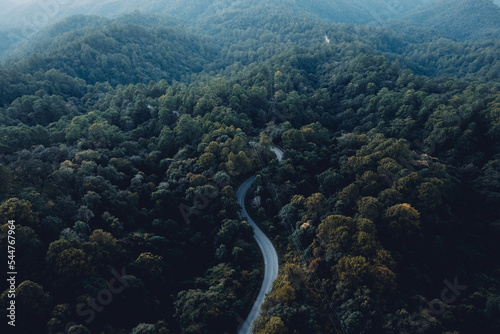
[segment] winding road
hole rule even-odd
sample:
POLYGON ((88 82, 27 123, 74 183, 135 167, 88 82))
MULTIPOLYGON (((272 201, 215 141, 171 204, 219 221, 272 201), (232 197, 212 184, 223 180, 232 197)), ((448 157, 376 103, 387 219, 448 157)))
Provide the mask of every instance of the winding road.
POLYGON ((278 160, 281 161, 282 161, 284 155, 284 151, 281 149, 277 147, 272 147, 271 150, 276 155, 278 160))
MULTIPOLYGON (((242 209, 239 213, 241 219, 242 218, 246 217, 248 222, 254 229, 254 237, 263 255, 265 268, 264 278, 257 298, 249 314, 239 330, 238 334, 251 334, 253 329, 253 323, 259 317, 262 305, 267 294, 271 291, 273 282, 277 277, 279 265, 278 258, 276 250, 269 239, 259 227, 255 223, 248 214, 245 205, 245 197, 247 192, 255 179, 255 175, 244 182, 238 189, 237 194, 238 203, 241 205, 242 209)), ((283 152, 280 148, 273 147, 271 149, 276 155, 279 160, 281 160, 283 156, 283 152)))

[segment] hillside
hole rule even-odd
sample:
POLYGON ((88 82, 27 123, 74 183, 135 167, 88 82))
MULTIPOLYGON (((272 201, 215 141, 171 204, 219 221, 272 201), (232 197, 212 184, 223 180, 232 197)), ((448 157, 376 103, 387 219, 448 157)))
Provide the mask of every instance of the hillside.
POLYGON ((162 1, 154 0, 145 2, 134 0, 124 2, 112 0, 102 1, 89 0, 64 4, 35 2, 29 0, 17 6, 6 2, 7 9, 0 14, 0 58, 20 44, 25 43, 45 27, 52 25, 62 18, 77 14, 103 16, 109 18, 116 18, 123 14, 138 10, 145 13, 172 17, 196 25, 204 22, 215 21, 239 11, 245 11, 252 8, 268 6, 291 12, 295 15, 313 17, 330 23, 334 22, 373 25, 386 25, 398 31, 398 27, 393 21, 413 22, 419 26, 416 30, 435 29, 432 33, 435 37, 452 37, 461 40, 482 40, 495 37, 499 30, 499 8, 489 0, 460 0, 458 3, 454 1, 422 0, 415 1, 405 0, 388 2, 384 0, 356 1, 338 0, 334 2, 321 0, 317 1, 274 0, 270 1, 250 1, 198 0, 186 2, 175 0, 162 1), (446 13, 441 20, 437 18, 442 13, 446 13), (468 15, 471 11, 475 16, 468 15))
MULTIPOLYGON (((135 13, 112 20, 86 16, 78 16, 67 19, 40 32, 37 37, 23 53, 27 55, 19 59, 14 58, 0 71, 4 72, 3 80, 7 80, 19 86, 26 82, 22 77, 55 70, 73 78, 83 79, 87 83, 108 82, 112 85, 135 83, 148 83, 152 80, 179 81, 185 77, 203 70, 214 61, 218 51, 218 45, 207 36, 200 36, 181 27, 171 26, 167 23, 159 25, 155 24, 155 17, 148 17, 135 13), (29 52, 36 49, 35 53, 29 52)), ((2 95, 11 100, 23 93, 7 92, 8 88, 2 95)))
POLYGON ((387 20, 397 17, 414 9, 431 3, 436 0, 418 0, 414 1, 408 0, 395 1, 377 0, 368 1, 356 0, 351 1, 345 0, 334 1, 322 0, 317 1, 294 1, 298 7, 307 12, 315 15, 330 22, 340 22, 360 24, 366 24, 381 25, 385 24, 387 20))
POLYGON ((400 20, 413 22, 419 25, 436 29, 442 32, 444 36, 448 36, 460 40, 474 40, 497 39, 500 35, 500 7, 496 5, 490 0, 441 0, 429 6, 409 13, 398 18, 400 20))
MULTIPOLYGON (((193 22, 203 17, 248 6, 248 2, 244 1, 204 0, 196 0, 187 2, 178 0, 153 0, 145 2, 136 0, 132 0, 124 2, 115 0, 98 1, 94 0, 88 0, 53 6, 49 11, 49 22, 70 15, 76 14, 99 15, 111 18, 136 10, 140 10, 146 13, 172 16, 193 22)), ((262 3, 273 4, 315 15, 331 22, 339 22, 363 24, 374 23, 378 24, 401 13, 406 12, 417 7, 431 3, 437 0, 418 0, 414 1, 404 0, 393 2, 388 2, 384 0, 377 0, 363 1, 359 0, 349 1, 344 0, 330 1, 321 0, 317 1, 298 1, 294 0, 280 1, 276 0, 266 1, 252 1, 253 6, 262 3)), ((11 3, 6 3, 6 9, 11 10, 8 16, 6 11, 0 17, 4 26, 15 26, 16 22, 15 17, 20 16, 29 18, 41 11, 45 8, 39 3, 31 1, 31 5, 22 4, 17 6, 11 3)))
MULTIPOLYGON (((347 24, 331 24, 294 10, 270 4, 251 5, 245 4, 236 9, 200 19, 196 27, 169 17, 145 15, 137 11, 111 19, 94 16, 73 16, 41 30, 30 39, 17 55, 12 57, 1 70, 3 74, 2 82, 12 84, 0 93, 0 102, 4 104, 28 93, 34 94, 40 87, 30 82, 35 73, 43 74, 55 70, 72 78, 83 79, 86 83, 109 82, 112 86, 163 79, 189 82, 192 74, 230 73, 235 64, 248 65, 270 59, 286 50, 298 48, 308 48, 313 52, 323 52, 330 61, 336 62, 346 54, 345 43, 350 43, 357 52, 366 52, 384 55, 393 61, 398 59, 401 66, 412 69, 416 73, 435 76, 473 77, 484 81, 498 78, 500 74, 500 58, 498 52, 498 42, 454 42, 437 36, 427 29, 418 30, 407 26, 398 29, 399 34, 385 27, 354 26, 347 24), (331 45, 325 43, 324 35, 330 36, 331 45), (289 24, 289 16, 295 17, 293 24, 289 24)), ((317 62, 306 66, 320 66, 317 62)))
MULTIPOLYGON (((25 40, 15 53, 0 63, 0 249, 9 250, 15 233, 15 251, 4 255, 16 271, 16 328, 0 322, 1 334, 91 334, 209 334, 236 333, 257 299, 265 272, 262 254, 254 237, 254 222, 278 254, 279 273, 264 301, 252 334, 401 334, 500 333, 500 321, 500 179, 500 40, 458 40, 431 23, 441 18, 423 10, 429 5, 442 11, 443 20, 461 19, 452 29, 472 23, 462 16, 469 10, 472 18, 491 8, 485 0, 471 7, 463 0, 455 10, 445 11, 450 1, 318 1, 314 2, 284 1, 104 1, 87 0, 72 4, 71 9, 87 6, 89 12, 54 20, 25 40), (423 25, 399 21, 390 26, 381 23, 412 11, 422 14, 423 25), (239 216, 243 205, 252 222, 239 216), (142 4, 143 11, 127 12, 142 4)), ((5 283, 0 290, 0 316, 6 320, 13 297, 5 283)), ((472 27, 494 27, 493 15, 472 27)))

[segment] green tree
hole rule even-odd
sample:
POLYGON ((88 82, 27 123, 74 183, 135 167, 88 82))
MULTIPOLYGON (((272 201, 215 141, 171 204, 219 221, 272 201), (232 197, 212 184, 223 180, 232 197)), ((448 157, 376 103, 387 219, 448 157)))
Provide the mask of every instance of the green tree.
POLYGON ((288 334, 289 332, 285 325, 283 321, 280 317, 273 317, 269 319, 269 320, 266 324, 264 329, 265 330, 260 333, 265 334, 288 334))
POLYGON ((32 205, 29 201, 23 200, 16 198, 11 198, 6 201, 0 205, 0 221, 6 222, 10 220, 15 220, 17 224, 23 224, 21 225, 32 227, 36 229, 39 221, 38 215, 32 211, 32 205))
POLYGON ((267 148, 273 145, 272 140, 266 133, 262 132, 261 131, 259 138, 259 145, 263 147, 267 148))
POLYGON ((191 144, 200 139, 202 134, 201 128, 197 120, 193 119, 189 114, 185 114, 180 117, 178 122, 174 130, 176 139, 175 139, 178 146, 181 147, 187 144, 191 144))
POLYGON ((382 206, 376 198, 372 197, 363 197, 358 200, 357 205, 358 211, 361 216, 368 219, 373 221, 379 217, 382 206))
POLYGON ((89 238, 89 242, 95 244, 98 248, 98 253, 93 255, 99 259, 95 262, 102 266, 105 264, 110 264, 114 263, 119 262, 124 259, 125 254, 125 250, 123 248, 113 236, 111 233, 103 231, 102 229, 98 229, 93 231, 89 238))
POLYGON ((325 198, 323 194, 319 193, 314 193, 306 199, 305 200, 304 205, 307 210, 307 214, 310 216, 318 215, 323 204, 325 200, 325 198))
POLYGON ((298 150, 304 149, 306 142, 303 132, 299 130, 293 129, 291 129, 286 131, 282 134, 282 141, 285 148, 290 148, 298 150))
POLYGON ((409 204, 405 203, 401 204, 398 204, 388 208, 385 213, 383 219, 384 219, 387 232, 392 240, 396 240, 401 237, 405 237, 407 238, 416 234, 420 229, 420 213, 409 204))
POLYGON ((0 195, 0 199, 1 199, 5 196, 6 196, 11 192, 12 188, 13 180, 13 176, 9 169, 5 166, 2 164, 0 164, 0 189, 4 189, 0 195))
POLYGON ((66 280, 80 280, 85 277, 93 276, 95 273, 95 267, 93 264, 91 259, 83 250, 74 248, 68 248, 63 251, 58 255, 56 259, 55 266, 56 273, 66 280))
POLYGON ((369 263, 365 257, 361 256, 346 256, 339 260, 336 271, 339 279, 349 288, 354 291, 359 287, 370 277, 368 277, 370 270, 369 263))
POLYGON ((44 291, 43 287, 36 283, 28 280, 26 280, 17 285, 15 292, 15 299, 9 298, 9 289, 3 292, 0 296, 0 304, 2 307, 2 314, 5 316, 11 300, 15 300, 15 304, 16 310, 22 310, 22 312, 16 312, 16 328, 21 332, 29 331, 35 328, 41 328, 45 325, 46 319, 49 313, 52 300, 50 294, 44 291))
POLYGON ((140 254, 138 258, 133 262, 133 266, 134 266, 138 273, 149 279, 156 279, 160 278, 163 272, 165 265, 162 257, 153 254, 149 252, 145 252, 140 254))

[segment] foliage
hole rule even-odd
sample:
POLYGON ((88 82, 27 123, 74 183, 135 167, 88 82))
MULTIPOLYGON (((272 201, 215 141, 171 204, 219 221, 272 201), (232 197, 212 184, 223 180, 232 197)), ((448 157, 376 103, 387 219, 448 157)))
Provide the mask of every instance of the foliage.
MULTIPOLYGON (((19 276, 19 306, 32 321, 22 321, 19 333, 62 332, 69 323, 69 332, 124 333, 233 333, 252 304, 262 279, 261 262, 251 226, 238 215, 237 187, 252 175, 258 176, 248 194, 249 214, 260 222, 280 252, 280 274, 265 302, 255 333, 283 333, 388 332, 414 331, 422 319, 430 332, 474 331, 487 333, 498 332, 498 260, 490 255, 499 253, 500 127, 497 40, 462 42, 426 35, 425 30, 395 32, 386 27, 331 24, 303 14, 298 3, 285 8, 278 1, 213 5, 203 1, 199 8, 176 0, 172 9, 198 22, 195 26, 136 13, 112 19, 79 16, 42 31, 35 50, 6 62, 0 69, 0 248, 7 249, 8 220, 16 220, 16 259, 24 270, 19 276), (456 278, 468 286, 453 302, 443 306, 444 313, 435 315, 426 300, 440 298, 441 282, 456 278), (275 144, 285 149, 282 162, 269 150, 275 144), (96 319, 85 322, 93 309, 96 319)), ((319 0, 307 10, 319 13, 335 5, 319 0)), ((358 17, 343 18, 366 22, 368 13, 358 10, 358 17)), ((3 291, 0 301, 5 314, 7 298, 3 291)))

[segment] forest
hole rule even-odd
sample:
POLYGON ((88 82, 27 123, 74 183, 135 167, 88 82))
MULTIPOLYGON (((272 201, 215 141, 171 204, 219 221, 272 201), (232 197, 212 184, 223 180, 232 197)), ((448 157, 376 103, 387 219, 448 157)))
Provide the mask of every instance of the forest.
MULTIPOLYGON (((16 333, 193 334, 234 334, 250 310, 264 275, 261 254, 253 238, 253 228, 240 216, 236 190, 247 178, 257 175, 245 201, 249 212, 277 248, 280 264, 278 277, 264 303, 253 332, 259 334, 389 333, 422 333, 433 334, 498 333, 500 329, 500 139, 500 37, 494 28, 482 38, 439 34, 433 28, 395 22, 393 27, 331 22, 294 9, 260 2, 237 9, 201 14, 196 23, 137 11, 114 18, 76 14, 41 30, 29 45, 4 59, 0 66, 0 250, 7 261, 9 221, 15 220, 17 278, 16 301, 17 308, 16 333), (284 150, 284 158, 280 162, 268 148, 276 144, 284 150)), ((8 330, 9 289, 5 280, 0 290, 1 328, 8 330)))

